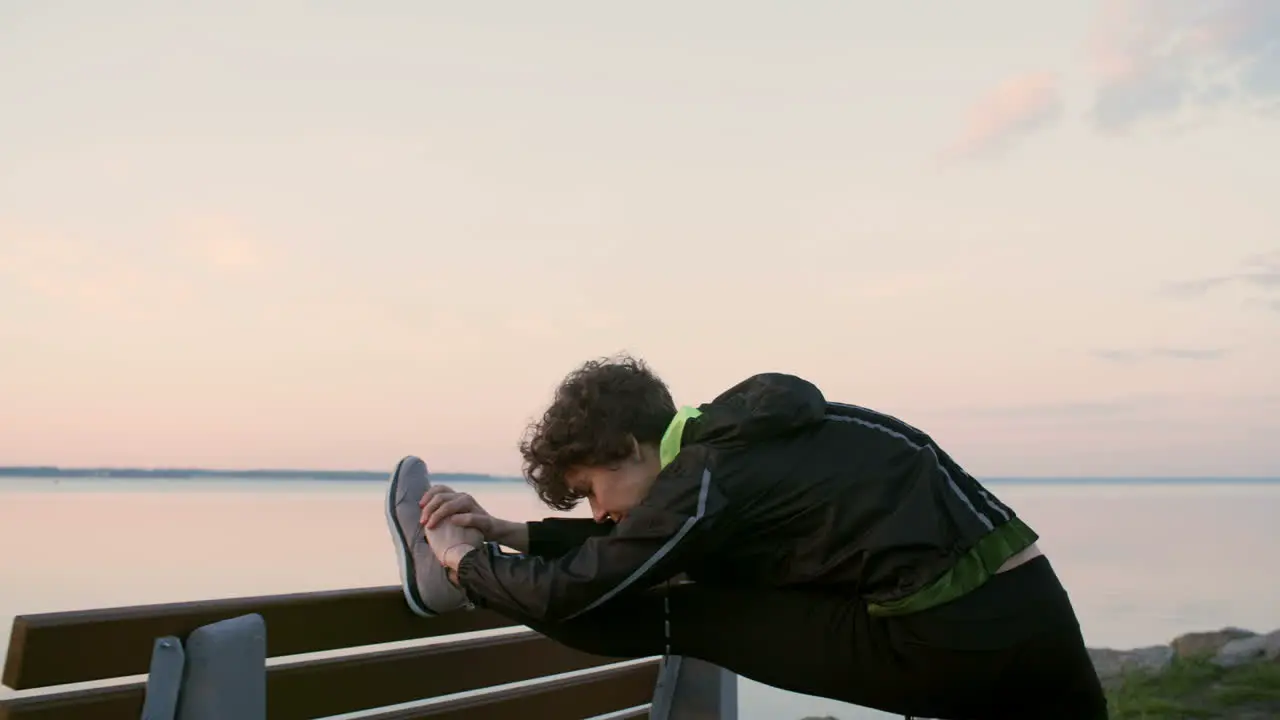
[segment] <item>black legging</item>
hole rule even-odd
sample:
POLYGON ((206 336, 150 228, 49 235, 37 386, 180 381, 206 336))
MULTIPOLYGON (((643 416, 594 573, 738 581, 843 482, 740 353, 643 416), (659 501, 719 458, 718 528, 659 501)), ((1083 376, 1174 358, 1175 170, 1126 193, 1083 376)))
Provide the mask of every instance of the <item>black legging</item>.
POLYGON ((938 608, 899 618, 870 617, 863 602, 821 590, 730 587, 690 583, 617 599, 567 622, 548 624, 513 618, 570 647, 608 657, 633 658, 671 653, 701 659, 755 681, 781 689, 842 701, 893 713, 931 718, 988 720, 1012 718, 1103 720, 1108 716, 1103 692, 1089 659, 1069 600, 1046 558, 1038 558, 1012 571, 998 575, 978 590, 938 608))

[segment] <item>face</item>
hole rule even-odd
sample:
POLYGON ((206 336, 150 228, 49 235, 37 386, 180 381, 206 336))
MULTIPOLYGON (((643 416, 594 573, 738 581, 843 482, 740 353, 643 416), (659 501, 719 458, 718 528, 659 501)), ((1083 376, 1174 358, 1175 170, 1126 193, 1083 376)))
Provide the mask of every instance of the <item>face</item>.
POLYGON ((583 495, 589 503, 595 520, 602 523, 611 520, 618 523, 646 497, 661 468, 656 449, 638 445, 633 455, 613 466, 573 468, 565 477, 570 489, 583 495))

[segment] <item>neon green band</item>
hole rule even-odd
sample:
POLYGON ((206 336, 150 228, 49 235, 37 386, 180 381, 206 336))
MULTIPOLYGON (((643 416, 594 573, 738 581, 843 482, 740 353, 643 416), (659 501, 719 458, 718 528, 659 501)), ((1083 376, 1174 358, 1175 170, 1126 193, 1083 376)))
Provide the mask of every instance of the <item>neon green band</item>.
POLYGON ((660 443, 660 464, 663 469, 679 455, 685 424, 689 419, 699 417, 702 413, 697 408, 685 406, 679 409, 664 433, 660 443))

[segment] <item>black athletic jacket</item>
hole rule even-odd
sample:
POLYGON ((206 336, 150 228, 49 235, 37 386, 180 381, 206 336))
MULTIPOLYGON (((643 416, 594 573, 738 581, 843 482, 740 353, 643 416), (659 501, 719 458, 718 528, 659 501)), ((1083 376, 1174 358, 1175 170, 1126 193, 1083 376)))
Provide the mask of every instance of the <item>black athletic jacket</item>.
POLYGON ((561 519, 529 524, 531 547, 527 556, 490 551, 467 553, 458 569, 459 584, 475 604, 543 622, 568 619, 623 593, 643 590, 683 572, 693 581, 774 586, 821 585, 865 598, 874 613, 908 613, 949 600, 983 583, 1003 561, 1036 540, 1036 534, 935 445, 926 434, 897 419, 862 407, 828 402, 816 385, 789 374, 760 374, 743 381, 709 403, 676 416, 683 425, 678 452, 663 469, 647 498, 615 526, 586 519, 561 519))

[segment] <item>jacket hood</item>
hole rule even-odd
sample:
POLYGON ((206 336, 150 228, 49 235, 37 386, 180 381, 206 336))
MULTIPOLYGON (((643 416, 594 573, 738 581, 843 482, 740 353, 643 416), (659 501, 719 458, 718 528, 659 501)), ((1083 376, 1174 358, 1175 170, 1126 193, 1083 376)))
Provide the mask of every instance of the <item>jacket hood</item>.
POLYGON ((687 424, 683 434, 684 443, 701 442, 721 444, 739 444, 780 436, 822 420, 826 412, 826 398, 814 384, 797 376, 779 373, 765 373, 752 376, 727 390, 710 402, 697 407, 699 414, 687 424))

